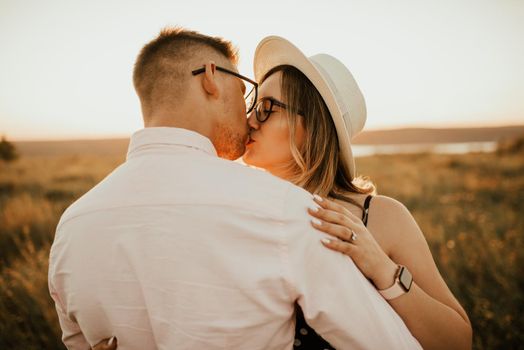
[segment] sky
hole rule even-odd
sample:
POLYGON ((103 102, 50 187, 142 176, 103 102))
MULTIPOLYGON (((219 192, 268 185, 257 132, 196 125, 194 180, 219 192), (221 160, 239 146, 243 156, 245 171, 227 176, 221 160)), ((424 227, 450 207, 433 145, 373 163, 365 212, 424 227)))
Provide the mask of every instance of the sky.
POLYGON ((36 140, 125 137, 142 127, 139 103, 132 85, 133 63, 141 47, 156 36, 162 27, 176 25, 232 40, 240 50, 239 72, 252 77, 252 59, 257 43, 267 35, 279 35, 291 41, 309 56, 319 53, 327 53, 340 59, 354 75, 366 99, 368 114, 365 130, 407 127, 444 127, 524 124, 524 0, 440 0, 292 1, 200 1, 154 0, 146 1, 0 0, 0 134, 14 140, 36 140))

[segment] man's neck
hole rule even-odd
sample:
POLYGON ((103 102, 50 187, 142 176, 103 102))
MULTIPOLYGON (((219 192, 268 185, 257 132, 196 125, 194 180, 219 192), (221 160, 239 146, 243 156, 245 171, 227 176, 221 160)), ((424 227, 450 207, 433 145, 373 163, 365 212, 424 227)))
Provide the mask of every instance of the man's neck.
POLYGON ((213 142, 213 136, 212 131, 213 129, 209 122, 207 123, 203 122, 199 123, 198 120, 201 118, 196 118, 191 120, 192 115, 180 117, 172 116, 167 117, 165 116, 157 116, 150 118, 147 123, 146 121, 144 126, 147 128, 152 127, 166 127, 179 128, 193 131, 200 134, 209 139, 213 142))

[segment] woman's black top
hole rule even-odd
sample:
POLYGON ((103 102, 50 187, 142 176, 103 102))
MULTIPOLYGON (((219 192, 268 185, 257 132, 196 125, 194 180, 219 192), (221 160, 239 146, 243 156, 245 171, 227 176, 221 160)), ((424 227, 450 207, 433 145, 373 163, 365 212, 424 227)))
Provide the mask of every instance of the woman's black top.
MULTIPOLYGON (((321 350, 330 349, 334 349, 331 345, 313 330, 306 322, 302 311, 300 307, 296 304, 296 327, 295 334, 294 349, 317 349, 321 350)), ((370 195, 366 197, 363 208, 363 213, 362 220, 365 226, 367 226, 369 207, 372 196, 370 195)))

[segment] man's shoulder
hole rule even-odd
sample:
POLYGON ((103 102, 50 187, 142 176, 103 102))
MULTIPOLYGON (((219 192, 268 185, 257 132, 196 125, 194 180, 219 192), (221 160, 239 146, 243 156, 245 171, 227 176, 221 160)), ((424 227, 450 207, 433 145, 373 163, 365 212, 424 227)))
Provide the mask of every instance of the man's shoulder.
POLYGON ((77 199, 67 207, 61 216, 59 221, 57 225, 57 231, 63 224, 77 216, 81 215, 92 210, 90 205, 92 192, 96 189, 97 185, 94 186, 94 187, 77 199))
MULTIPOLYGON (((99 206, 100 199, 111 198, 111 193, 105 193, 107 187, 111 185, 112 178, 116 176, 120 172, 121 172, 125 165, 125 163, 120 165, 86 192, 79 197, 68 206, 61 216, 57 226, 57 230, 66 222, 75 217, 86 213, 92 211, 105 208, 105 206, 99 206)), ((112 204, 106 203, 110 206, 112 204)))
POLYGON ((261 215, 279 219, 289 216, 300 216, 311 199, 311 195, 303 189, 260 169, 253 168, 240 163, 216 158, 203 158, 196 158, 190 163, 185 162, 186 168, 167 166, 161 168, 165 171, 154 171, 149 168, 139 171, 122 168, 124 177, 117 171, 111 174, 67 208, 62 216, 58 226, 78 216, 104 209, 106 211, 114 207, 149 205, 160 203, 168 205, 187 204, 204 204, 209 208, 216 206, 226 206, 234 210, 239 209, 243 210, 248 209, 261 215))
POLYGON ((212 187, 220 187, 219 192, 227 191, 233 197, 232 200, 247 206, 252 210, 277 216, 284 222, 290 221, 303 220, 307 214, 306 208, 314 203, 311 194, 302 188, 273 175, 266 171, 245 165, 239 162, 233 162, 217 158, 210 161, 215 165, 206 169, 213 173, 214 178, 212 187))
POLYGON ((239 161, 231 161, 219 158, 212 159, 219 166, 217 170, 225 173, 229 173, 232 177, 242 179, 246 181, 255 183, 259 182, 270 183, 275 186, 284 187, 290 186, 289 182, 275 176, 261 169, 258 169, 244 164, 239 161))
POLYGON ((213 160, 214 166, 209 169, 210 173, 209 175, 214 181, 222 186, 239 189, 247 194, 251 194, 256 195, 260 193, 268 193, 268 192, 284 194, 290 187, 294 187, 294 185, 263 170, 251 167, 239 162, 226 160, 217 158, 213 160))
POLYGON ((232 186, 237 186, 242 183, 258 189, 262 192, 273 191, 280 192, 284 201, 291 203, 309 203, 312 197, 312 195, 301 187, 297 186, 290 182, 273 175, 263 170, 258 169, 236 162, 228 162, 228 166, 225 167, 226 171, 230 172, 232 176, 238 182, 232 181, 228 183, 232 186))

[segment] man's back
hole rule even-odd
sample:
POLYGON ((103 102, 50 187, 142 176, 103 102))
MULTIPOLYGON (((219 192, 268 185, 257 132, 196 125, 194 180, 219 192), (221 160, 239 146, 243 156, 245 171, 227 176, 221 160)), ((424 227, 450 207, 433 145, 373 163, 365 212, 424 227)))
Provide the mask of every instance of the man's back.
MULTIPOLYGON (((309 196, 306 192, 265 173, 217 158, 211 143, 201 135, 182 129, 156 128, 142 130, 133 136, 127 161, 65 212, 58 227, 50 258, 50 288, 57 305, 66 344, 84 346, 116 334, 120 349, 273 349, 291 348, 294 329, 294 302, 299 302, 314 328, 329 339, 349 339, 344 332, 344 316, 329 308, 346 308, 345 315, 354 311, 356 318, 368 317, 371 324, 384 323, 384 337, 394 339, 403 337, 407 344, 414 344, 404 325, 384 301, 372 294, 371 309, 361 310, 340 300, 331 300, 332 306, 321 300, 347 293, 347 299, 355 297, 348 288, 341 294, 336 288, 347 288, 347 284, 333 285, 340 275, 324 276, 325 264, 332 264, 332 269, 355 269, 351 261, 322 247, 317 240, 322 236, 308 225, 305 210, 309 196), (314 286, 321 281, 325 286, 314 286)), ((348 284, 368 294, 375 291, 361 275, 348 284)), ((355 337, 348 346, 361 346, 361 339, 355 337)))

